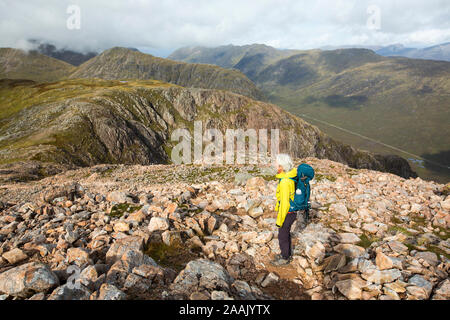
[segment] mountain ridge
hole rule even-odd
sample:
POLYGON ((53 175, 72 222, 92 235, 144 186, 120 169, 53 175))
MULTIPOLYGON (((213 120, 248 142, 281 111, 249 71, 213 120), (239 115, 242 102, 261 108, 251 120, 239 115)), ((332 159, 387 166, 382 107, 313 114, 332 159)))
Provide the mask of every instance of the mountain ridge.
POLYGON ((66 77, 69 73, 73 71, 75 67, 61 60, 43 55, 36 52, 27 52, 22 50, 11 48, 0 48, 0 78, 26 79, 38 81, 52 81, 66 77))
MULTIPOLYGON (((67 166, 86 166, 102 163, 148 164, 168 162, 173 144, 169 140, 172 130, 185 127, 192 133, 194 120, 202 121, 205 128, 215 128, 224 132, 227 128, 255 129, 280 128, 280 151, 288 152, 294 156, 316 156, 320 158, 329 158, 357 167, 391 172, 407 177, 416 177, 404 158, 376 155, 358 150, 334 140, 306 122, 274 105, 229 92, 211 89, 187 88, 157 81, 128 81, 89 79, 72 79, 54 83, 25 83, 11 80, 1 82, 0 91, 8 99, 8 103, 3 102, 0 117, 0 159, 5 170, 14 171, 14 163, 32 161, 44 164, 59 164, 67 166)), ((31 171, 35 171, 42 167, 31 166, 31 171)))
POLYGON ((190 64, 152 56, 132 49, 120 47, 113 47, 92 58, 76 67, 57 59, 32 51, 28 53, 22 50, 9 48, 10 49, 1 48, 0 54, 0 78, 25 79, 40 81, 55 81, 74 78, 136 79, 155 79, 184 86, 227 90, 256 98, 261 98, 261 93, 251 81, 238 70, 230 70, 213 65, 208 66, 203 64, 190 64))

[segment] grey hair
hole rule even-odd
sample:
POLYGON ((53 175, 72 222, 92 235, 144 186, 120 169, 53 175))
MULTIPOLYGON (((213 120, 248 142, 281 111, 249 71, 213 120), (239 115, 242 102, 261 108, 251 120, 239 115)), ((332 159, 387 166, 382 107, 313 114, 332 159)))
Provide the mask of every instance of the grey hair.
POLYGON ((293 162, 291 158, 288 154, 277 154, 276 159, 277 164, 281 166, 285 172, 289 172, 293 167, 293 162))

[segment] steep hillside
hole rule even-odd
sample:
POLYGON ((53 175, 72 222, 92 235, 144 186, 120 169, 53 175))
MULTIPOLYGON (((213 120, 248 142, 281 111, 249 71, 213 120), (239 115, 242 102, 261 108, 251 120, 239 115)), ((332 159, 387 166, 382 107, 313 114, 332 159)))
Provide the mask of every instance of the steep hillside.
POLYGON ((170 141, 171 132, 177 128, 193 129, 193 121, 201 120, 205 128, 217 128, 224 134, 227 128, 280 129, 280 151, 286 151, 297 157, 313 156, 335 160, 357 168, 365 168, 395 173, 405 177, 416 176, 403 158, 381 156, 357 150, 332 139, 307 123, 274 105, 254 100, 244 96, 220 90, 185 88, 157 81, 128 81, 89 79, 78 79, 59 82, 38 84, 20 81, 2 81, 0 88, 0 160, 3 164, 4 173, 11 172, 11 179, 17 179, 22 173, 26 176, 40 176, 54 172, 54 165, 73 166, 86 166, 102 163, 148 164, 167 162, 173 145, 170 141), (18 165, 19 161, 26 162, 27 166, 18 165))
MULTIPOLYGON (((301 69, 295 74, 298 78, 286 75, 282 77, 283 81, 278 81, 272 77, 267 78, 260 77, 261 82, 256 81, 271 101, 298 115, 305 114, 308 121, 311 117, 387 144, 410 153, 427 158, 448 167, 447 159, 443 156, 438 159, 434 155, 444 154, 450 149, 450 130, 448 126, 450 118, 450 62, 419 60, 398 57, 389 59, 383 58, 373 62, 354 64, 352 59, 352 66, 343 70, 338 67, 342 62, 331 67, 317 60, 310 65, 305 58, 295 64, 301 69)), ((374 152, 383 152, 378 144, 369 147, 366 141, 359 142, 353 137, 348 140, 343 136, 337 134, 336 138, 357 146, 361 143, 374 152)), ((284 68, 294 56, 281 62, 267 74, 273 74, 294 68, 284 68)), ((439 168, 442 179, 450 179, 450 171, 439 168)), ((319 127, 331 135, 329 126, 320 123, 319 127)), ((417 157, 398 152, 399 155, 417 159, 417 157)), ((265 75, 264 70, 260 75, 265 75)), ((387 149, 390 153, 393 149, 387 149)))
POLYGON ((60 60, 52 58, 36 52, 30 52, 28 53, 22 50, 10 48, 0 48, 0 79, 4 78, 17 79, 27 79, 37 81, 53 81, 65 78, 75 69, 74 66, 60 60))
MULTIPOLYGON (((392 57, 382 57, 369 49, 351 49, 294 51, 288 56, 274 60, 266 59, 261 55, 248 51, 245 57, 231 67, 241 69, 262 91, 268 100, 299 116, 305 115, 305 119, 312 122, 322 130, 344 142, 375 152, 386 153, 394 152, 418 162, 417 168, 426 176, 438 176, 444 181, 450 179, 449 164, 446 155, 450 149, 449 129, 450 111, 450 62, 392 57), (410 154, 425 157, 443 166, 436 166, 426 163, 427 169, 423 168, 421 159, 410 154), (373 142, 378 141, 398 149, 395 149, 373 142), (333 125, 345 130, 337 130, 333 125), (429 169, 433 170, 433 174, 429 173, 429 169)), ((198 48, 195 56, 200 63, 203 56, 198 48)), ((186 59, 192 58, 188 54, 186 59)))
POLYGON ((93 58, 79 66, 70 76, 70 78, 100 78, 109 80, 114 79, 153 79, 171 83, 187 87, 194 87, 227 90, 254 98, 262 96, 256 87, 247 77, 237 70, 229 70, 211 65, 184 63, 156 57, 129 49, 116 47, 105 51, 97 57, 93 58))

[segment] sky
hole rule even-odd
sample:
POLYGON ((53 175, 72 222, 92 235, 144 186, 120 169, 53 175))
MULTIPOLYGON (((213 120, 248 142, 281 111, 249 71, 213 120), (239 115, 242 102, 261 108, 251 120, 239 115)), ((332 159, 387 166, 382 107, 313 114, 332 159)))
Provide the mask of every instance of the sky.
POLYGON ((133 47, 145 52, 164 57, 178 48, 186 46, 206 46, 211 47, 230 44, 237 45, 260 43, 278 48, 293 49, 307 49, 347 45, 370 46, 382 46, 399 43, 409 47, 424 47, 450 41, 450 0, 384 0, 380 1, 348 0, 319 0, 313 1, 291 0, 151 0, 0 0, 0 47, 10 47, 30 49, 29 38, 54 44, 58 47, 82 51, 93 50, 99 52, 115 46, 133 47))

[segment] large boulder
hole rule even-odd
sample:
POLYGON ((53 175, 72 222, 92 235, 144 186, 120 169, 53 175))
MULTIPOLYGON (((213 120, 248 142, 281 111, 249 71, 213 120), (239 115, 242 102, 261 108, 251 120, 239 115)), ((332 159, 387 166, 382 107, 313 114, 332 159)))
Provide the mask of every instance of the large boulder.
POLYGON ((197 291, 206 290, 210 291, 215 290, 219 290, 230 291, 230 285, 235 281, 224 268, 220 264, 204 259, 198 259, 188 263, 185 269, 180 272, 171 285, 171 289, 176 293, 188 296, 193 292, 197 291))
POLYGON ((111 267, 106 275, 106 283, 122 286, 125 282, 128 274, 132 272, 133 268, 143 265, 159 266, 154 260, 143 252, 143 238, 136 236, 129 236, 118 240, 111 246, 106 255, 106 261, 111 267))
POLYGON ((132 256, 135 255, 139 256, 143 254, 143 250, 144 246, 143 239, 142 237, 134 236, 129 236, 118 240, 112 244, 106 254, 106 263, 111 264, 119 260, 126 260, 132 256))
POLYGON ((336 282, 336 286, 341 293, 346 297, 351 300, 361 299, 362 295, 361 282, 354 279, 347 279, 336 282))
POLYGON ((48 291, 50 289, 59 285, 59 280, 55 273, 52 272, 49 267, 42 263, 35 262, 31 262, 11 269, 0 274, 0 292, 13 296, 24 298, 31 296, 35 293, 48 291))

